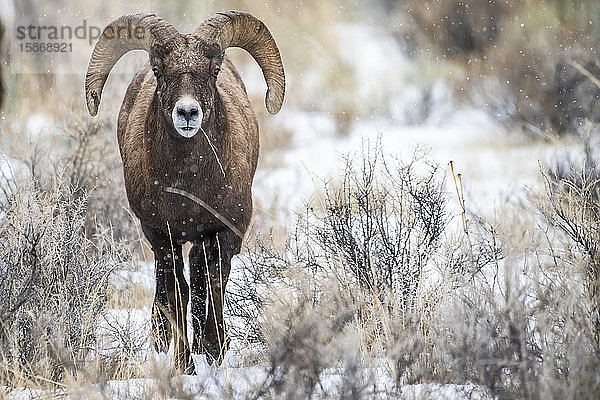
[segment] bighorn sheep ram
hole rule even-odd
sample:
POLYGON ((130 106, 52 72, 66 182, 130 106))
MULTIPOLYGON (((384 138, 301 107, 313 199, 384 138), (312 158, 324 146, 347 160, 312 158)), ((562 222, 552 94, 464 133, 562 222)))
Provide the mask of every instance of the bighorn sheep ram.
POLYGON ((231 258, 240 251, 243 235, 249 224, 252 211, 251 187, 257 163, 259 144, 257 121, 239 74, 224 52, 229 47, 239 47, 250 53, 261 68, 267 85, 265 104, 270 114, 276 114, 282 106, 285 88, 284 72, 278 48, 269 31, 261 21, 246 13, 230 11, 209 17, 192 34, 181 34, 169 23, 153 14, 135 14, 122 16, 108 25, 96 44, 89 62, 85 84, 87 107, 92 116, 96 116, 104 85, 113 66, 124 54, 132 50, 143 49, 149 54, 149 63, 137 72, 127 90, 118 117, 117 136, 123 164, 126 189, 130 207, 140 220, 144 234, 151 244, 155 259, 156 288, 152 319, 152 337, 156 351, 167 351, 172 335, 175 342, 175 368, 186 373, 194 373, 194 365, 190 353, 205 353, 209 362, 220 362, 228 344, 223 318, 223 297, 230 270, 231 258), (190 285, 185 281, 182 244, 186 242, 193 243, 189 255, 190 285), (190 299, 194 341, 191 350, 187 340, 186 313, 190 299))

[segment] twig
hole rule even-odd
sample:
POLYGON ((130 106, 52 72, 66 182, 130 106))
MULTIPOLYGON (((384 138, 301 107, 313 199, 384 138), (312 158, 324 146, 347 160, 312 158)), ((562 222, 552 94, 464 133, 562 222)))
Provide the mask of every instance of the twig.
POLYGON ((449 163, 456 190, 459 203, 462 210, 461 215, 463 230, 466 236, 469 245, 471 260, 471 262, 474 262, 473 248, 469 233, 468 226, 468 222, 466 214, 466 209, 465 205, 464 192, 462 181, 462 174, 455 174, 454 167, 454 162, 450 161, 449 163))
POLYGON ((200 126, 200 129, 204 135, 207 140, 209 145, 215 156, 217 162, 220 168, 223 175, 224 177, 225 175, 225 171, 222 164, 221 163, 217 153, 216 150, 215 146, 213 145, 206 132, 200 126))
POLYGON ((600 80, 583 66, 577 62, 572 60, 568 63, 574 67, 584 75, 594 84, 599 88, 600 88, 600 80))
POLYGON ((164 190, 170 193, 178 194, 187 198, 195 202, 200 205, 212 214, 224 224, 239 237, 242 239, 244 238, 244 234, 221 214, 204 201, 196 196, 187 192, 183 190, 169 187, 164 190))

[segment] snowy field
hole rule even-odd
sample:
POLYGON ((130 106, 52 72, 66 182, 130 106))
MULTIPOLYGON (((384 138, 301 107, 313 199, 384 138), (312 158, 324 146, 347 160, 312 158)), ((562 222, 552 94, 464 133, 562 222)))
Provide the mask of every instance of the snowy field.
MULTIPOLYGON (((280 142, 262 151, 253 187, 253 195, 257 211, 253 230, 265 232, 276 225, 280 235, 289 234, 296 220, 296 215, 314 198, 322 195, 323 183, 340 178, 346 155, 352 159, 360 156, 365 149, 379 144, 385 154, 407 160, 416 152, 422 153, 445 172, 449 204, 454 223, 459 224, 461 209, 456 194, 450 163, 461 176, 468 210, 485 217, 493 217, 499 208, 507 204, 520 204, 528 198, 532 189, 540 189, 540 167, 552 162, 558 155, 579 149, 581 143, 569 136, 547 140, 532 137, 501 123, 486 111, 457 100, 444 77, 421 76, 422 62, 405 55, 397 42, 372 24, 344 23, 332 29, 347 79, 353 82, 353 106, 357 110, 348 121, 340 122, 340 116, 320 108, 319 96, 328 97, 318 70, 295 76, 295 68, 288 68, 288 80, 297 91, 286 93, 291 99, 276 117, 261 118, 262 128, 270 135, 281 134, 280 142), (307 110, 311 98, 315 98, 313 107, 307 110)), ((149 345, 151 303, 133 307, 108 309, 105 323, 98 327, 100 333, 111 330, 106 324, 136 327, 138 336, 144 337, 140 378, 91 384, 64 391, 20 388, 7 394, 12 399, 47 398, 58 397, 72 399, 88 398, 141 399, 163 390, 158 385, 167 383, 181 391, 175 398, 207 399, 261 397, 261 388, 270 375, 267 367, 261 364, 249 365, 245 362, 243 344, 233 341, 221 367, 209 366, 204 356, 194 355, 197 375, 172 377, 164 380, 149 378, 164 373, 173 358, 172 344, 169 354, 156 355, 149 345)), ((461 400, 492 399, 486 388, 475 385, 424 383, 402 386, 400 399, 438 399, 461 400)), ((154 291, 154 266, 150 259, 136 263, 137 270, 118 270, 110 285, 113 292, 131 293, 133 288, 147 301, 154 291)), ((61 132, 52 116, 40 111, 29 116, 18 128, 29 142, 60 143, 61 132)), ((364 372, 371 378, 369 391, 374 399, 387 399, 395 383, 387 367, 376 365, 364 372)), ((342 372, 330 368, 321 373, 314 399, 339 398, 343 379, 342 372)), ((240 69, 251 98, 260 100, 264 95, 264 81, 256 65, 243 65, 240 69)), ((0 182, 8 181, 15 174, 26 170, 23 162, 0 156, 0 182)), ((233 280, 242 266, 242 254, 233 260, 233 280)), ((272 143, 274 139, 262 137, 263 142, 272 143)), ((6 198, 0 191, 0 204, 6 198)))

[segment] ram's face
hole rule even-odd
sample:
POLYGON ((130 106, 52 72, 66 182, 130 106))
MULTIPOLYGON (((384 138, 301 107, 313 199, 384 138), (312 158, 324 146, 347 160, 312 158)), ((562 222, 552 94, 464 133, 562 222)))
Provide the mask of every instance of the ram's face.
POLYGON ((193 137, 203 129, 207 129, 208 125, 213 117, 215 105, 217 76, 220 70, 223 59, 223 53, 218 45, 214 44, 210 45, 193 37, 188 37, 185 42, 172 49, 165 48, 156 50, 151 57, 151 65, 157 80, 157 95, 160 103, 160 107, 166 120, 173 124, 172 133, 178 137, 187 138, 193 137))

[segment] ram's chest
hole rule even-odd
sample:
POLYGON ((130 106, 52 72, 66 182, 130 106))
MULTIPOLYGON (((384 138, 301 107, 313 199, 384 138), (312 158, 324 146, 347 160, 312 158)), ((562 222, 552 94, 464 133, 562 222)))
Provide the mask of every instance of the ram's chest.
POLYGON ((236 174, 236 169, 227 169, 225 178, 218 167, 205 159, 207 155, 197 153, 178 159, 164 159, 148 165, 149 180, 143 180, 137 173, 138 169, 132 165, 124 164, 125 177, 130 206, 143 223, 166 232, 168 231, 179 240, 193 240, 206 233, 222 229, 224 225, 221 219, 225 218, 240 230, 244 231, 249 221, 252 206, 251 197, 251 185, 240 183, 248 180, 236 174), (181 194, 169 192, 169 188, 185 192, 201 200, 203 205, 181 194))

